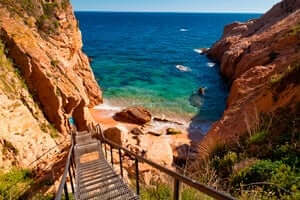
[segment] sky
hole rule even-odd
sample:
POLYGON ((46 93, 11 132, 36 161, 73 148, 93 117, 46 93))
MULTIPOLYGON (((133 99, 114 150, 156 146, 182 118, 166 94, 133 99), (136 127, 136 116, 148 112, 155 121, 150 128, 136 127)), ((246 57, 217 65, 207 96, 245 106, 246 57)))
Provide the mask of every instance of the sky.
POLYGON ((269 9, 276 3, 281 0, 71 0, 72 5, 76 11, 124 11, 155 12, 237 12, 264 13, 269 9))

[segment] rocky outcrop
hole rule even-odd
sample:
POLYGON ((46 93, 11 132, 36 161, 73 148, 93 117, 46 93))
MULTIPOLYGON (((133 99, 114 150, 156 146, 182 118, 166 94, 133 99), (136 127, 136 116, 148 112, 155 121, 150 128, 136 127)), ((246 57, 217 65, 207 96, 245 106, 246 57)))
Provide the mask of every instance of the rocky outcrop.
POLYGON ((123 110, 115 114, 114 119, 118 121, 126 122, 130 123, 139 124, 141 125, 151 121, 151 119, 152 117, 150 112, 144 108, 139 106, 135 106, 137 107, 130 107, 123 110))
POLYGON ((82 45, 80 32, 69 1, 65 0, 45 1, 41 0, 29 1, 4 1, 0 0, 0 37, 5 45, 6 51, 6 55, 13 60, 14 65, 19 69, 24 80, 36 102, 38 102, 46 117, 60 132, 65 133, 69 130, 68 123, 68 117, 73 116, 79 129, 85 129, 88 123, 92 122, 92 118, 89 113, 88 107, 92 107, 102 101, 101 92, 92 73, 87 56, 81 51, 82 45))
POLYGON ((104 133, 103 133, 106 138, 111 141, 117 144, 122 146, 123 145, 127 142, 128 138, 127 140, 128 135, 126 134, 129 134, 125 131, 120 129, 121 128, 115 127, 111 127, 113 128, 109 128, 104 131, 104 133))
POLYGON ((209 152, 214 148, 217 143, 232 142, 236 141, 239 136, 247 132, 257 121, 260 113, 270 113, 281 107, 289 107, 294 108, 300 101, 300 87, 299 82, 300 72, 299 68, 300 64, 300 0, 283 0, 272 8, 272 9, 260 18, 243 23, 236 22, 225 27, 223 37, 208 51, 208 56, 213 59, 219 61, 221 73, 230 80, 231 86, 230 93, 227 102, 227 107, 221 119, 213 125, 211 129, 203 140, 200 146, 201 153, 209 152))
POLYGON ((30 168, 34 168, 38 166, 47 164, 60 150, 60 147, 56 145, 63 139, 59 132, 46 120, 42 112, 30 94, 27 87, 19 73, 13 65, 11 61, 6 56, 4 46, 0 40, 0 121, 0 168, 5 170, 10 168, 12 165, 14 166, 30 168))

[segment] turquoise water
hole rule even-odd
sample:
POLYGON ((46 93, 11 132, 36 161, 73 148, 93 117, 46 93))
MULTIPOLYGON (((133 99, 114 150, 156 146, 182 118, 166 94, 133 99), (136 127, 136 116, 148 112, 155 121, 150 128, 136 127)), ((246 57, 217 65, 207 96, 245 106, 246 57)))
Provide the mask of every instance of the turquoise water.
POLYGON ((225 108, 228 91, 228 86, 219 73, 218 64, 213 67, 208 66, 211 61, 206 57, 194 51, 199 48, 210 47, 221 35, 225 25, 234 21, 245 21, 260 16, 256 14, 186 14, 164 13, 121 13, 99 12, 77 12, 76 15, 79 20, 80 28, 83 34, 84 50, 93 60, 92 65, 96 78, 104 92, 104 98, 108 100, 113 104, 125 106, 132 105, 142 105, 148 108, 153 112, 187 119, 196 116, 201 120, 215 121, 221 116, 225 108), (199 87, 206 87, 206 93, 203 97, 196 94, 199 87), (186 67, 187 71, 179 71, 178 64, 186 67))

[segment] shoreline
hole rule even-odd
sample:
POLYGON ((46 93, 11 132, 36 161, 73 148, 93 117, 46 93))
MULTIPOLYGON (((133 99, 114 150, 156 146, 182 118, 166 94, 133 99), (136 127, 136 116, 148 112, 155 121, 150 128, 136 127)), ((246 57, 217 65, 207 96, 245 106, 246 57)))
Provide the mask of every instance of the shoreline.
POLYGON ((193 117, 189 120, 180 118, 180 114, 178 117, 174 117, 174 115, 170 117, 164 113, 160 113, 160 115, 154 114, 152 112, 152 118, 151 122, 141 126, 140 125, 128 123, 117 121, 113 118, 114 114, 130 106, 126 106, 114 105, 108 100, 104 98, 104 102, 90 109, 93 118, 96 122, 101 124, 104 130, 105 129, 113 127, 117 127, 128 132, 135 128, 140 128, 146 133, 153 132, 151 133, 156 133, 162 136, 175 136, 175 135, 166 135, 166 130, 169 128, 173 128, 180 131, 182 134, 176 135, 176 138, 180 135, 180 138, 185 138, 192 142, 199 142, 206 133, 210 128, 213 122, 207 121, 208 122, 202 121, 193 121, 193 117))

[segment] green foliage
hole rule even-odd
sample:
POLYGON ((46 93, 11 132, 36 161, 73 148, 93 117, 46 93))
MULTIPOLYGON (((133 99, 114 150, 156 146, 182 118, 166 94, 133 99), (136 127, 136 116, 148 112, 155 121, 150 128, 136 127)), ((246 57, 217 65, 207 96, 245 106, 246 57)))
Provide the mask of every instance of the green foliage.
POLYGON ((289 166, 285 164, 281 164, 279 167, 274 170, 270 179, 270 182, 276 184, 278 187, 283 188, 289 191, 298 190, 300 190, 300 173, 293 169, 289 166))
POLYGON ((58 132, 52 124, 45 123, 41 123, 40 126, 41 130, 46 133, 50 133, 50 135, 52 138, 56 138, 60 136, 59 135, 58 132))
POLYGON ((244 169, 238 173, 233 175, 232 178, 232 183, 234 186, 238 186, 241 184, 248 184, 256 182, 262 182, 271 178, 272 172, 276 170, 282 163, 280 162, 273 162, 269 160, 262 160, 257 162, 253 165, 244 169))
POLYGON ((300 63, 296 62, 288 66, 285 70, 286 71, 280 72, 282 73, 277 73, 271 76, 270 81, 271 86, 285 85, 285 86, 289 85, 286 83, 293 81, 293 82, 298 81, 299 81, 298 76, 299 78, 300 70, 300 63), (294 80, 295 79, 297 80, 294 80))
POLYGON ((45 2, 44 4, 43 2, 43 7, 44 15, 46 15, 48 17, 53 17, 55 14, 56 9, 58 8, 58 4, 55 2, 45 2))
MULTIPOLYGON (((162 182, 158 183, 157 182, 150 186, 146 186, 142 187, 140 198, 143 200, 171 200, 173 196, 172 194, 173 192, 172 186, 162 182)), ((206 200, 211 200, 214 198, 209 197, 195 189, 192 188, 185 185, 181 185, 181 191, 180 195, 182 200, 199 200, 197 199, 206 200)))
POLYGON ((249 138, 249 143, 252 144, 262 144, 265 140, 268 134, 268 132, 264 130, 261 131, 256 133, 249 138))
POLYGON ((31 199, 32 200, 54 200, 55 199, 55 195, 53 194, 46 194, 38 193, 34 195, 31 199))
POLYGON ((172 191, 171 187, 166 184, 161 183, 157 183, 153 186, 146 186, 142 188, 141 195, 141 199, 146 200, 158 200, 156 199, 165 200, 170 200, 172 196, 172 191))
MULTIPOLYGON (((261 115, 259 122, 252 130, 248 131, 250 134, 245 133, 235 144, 218 144, 210 154, 209 161, 205 161, 207 167, 203 169, 197 166, 198 174, 210 173, 214 171, 217 175, 217 181, 212 183, 225 190, 231 192, 236 196, 242 199, 300 199, 300 164, 299 159, 300 151, 299 147, 300 137, 300 102, 299 105, 294 106, 293 109, 289 108, 285 108, 279 109, 271 115, 261 115), (213 170, 206 170, 211 167, 213 170)), ((298 69, 298 65, 293 65, 287 69, 286 75, 276 84, 280 84, 290 78, 293 73, 298 69)))
POLYGON ((212 198, 202 193, 195 189, 188 187, 184 187, 186 188, 183 188, 181 195, 181 200, 211 200, 215 198, 212 198))
POLYGON ((234 187, 238 187, 241 185, 245 185, 246 187, 250 185, 263 185, 262 188, 266 191, 271 191, 278 195, 285 194, 283 195, 289 194, 300 189, 300 185, 299 172, 295 169, 293 169, 289 166, 285 164, 280 161, 273 162, 269 160, 261 160, 251 166, 244 169, 236 174, 232 175, 231 179, 231 183, 234 187))
POLYGON ((281 74, 275 74, 271 76, 270 81, 271 84, 275 84, 279 82, 280 82, 280 81, 283 77, 285 75, 281 74))
POLYGON ((300 23, 291 28, 290 32, 289 33, 290 36, 294 36, 299 35, 300 31, 300 23))
POLYGON ((219 176, 224 177, 228 176, 228 174, 232 172, 233 165, 237 162, 238 158, 237 154, 234 152, 229 151, 225 156, 221 157, 215 156, 212 161, 212 165, 218 172, 219 176))
POLYGON ((0 198, 1 200, 8 199, 17 199, 21 196, 23 191, 31 185, 33 181, 32 178, 32 174, 30 170, 13 168, 9 172, 5 173, 0 173, 0 198))

